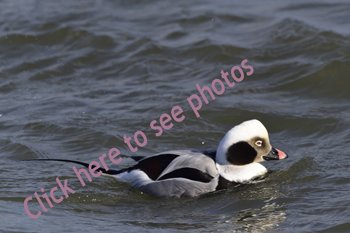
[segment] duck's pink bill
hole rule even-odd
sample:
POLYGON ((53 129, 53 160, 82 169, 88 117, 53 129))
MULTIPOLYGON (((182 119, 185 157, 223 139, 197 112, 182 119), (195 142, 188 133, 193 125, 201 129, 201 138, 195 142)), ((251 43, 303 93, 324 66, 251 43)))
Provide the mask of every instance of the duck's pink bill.
POLYGON ((284 159, 288 157, 287 154, 280 150, 275 148, 278 153, 279 158, 280 160, 284 159))

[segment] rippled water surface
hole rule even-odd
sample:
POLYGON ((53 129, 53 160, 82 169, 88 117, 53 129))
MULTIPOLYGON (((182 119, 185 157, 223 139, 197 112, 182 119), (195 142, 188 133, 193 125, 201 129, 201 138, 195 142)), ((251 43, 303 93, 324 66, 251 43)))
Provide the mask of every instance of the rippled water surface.
MULTIPOLYGON (((92 0, 70 1, 65 0, 47 1, 24 0, 6 1, 0 3, 0 231, 9 232, 190 232, 350 232, 350 226, 350 78, 350 5, 349 1, 228 1, 126 1, 92 0), (52 162, 21 162, 26 159, 45 158, 73 159, 89 163, 116 146, 123 155, 122 163, 114 166, 120 168, 133 165, 130 155, 147 155, 173 149, 215 149, 227 130, 243 121, 255 118, 261 120, 269 131, 272 145, 288 153, 290 159, 263 163, 271 172, 264 181, 197 197, 171 200, 153 198, 107 177, 98 177, 83 187, 75 175, 71 164, 52 162), (214 79, 221 79, 221 70, 229 72, 232 67, 240 64, 245 58, 254 69, 253 74, 231 88, 227 86, 223 94, 203 105, 198 119, 186 99, 197 92, 196 85, 209 86, 214 79), (77 191, 36 219, 31 219, 24 210, 23 203, 27 196, 42 195, 41 188, 47 193, 56 185, 56 176, 63 180, 68 179, 68 186, 77 191), (183 108, 185 119, 181 122, 175 122, 173 127, 157 138, 148 124, 177 105, 183 108), (123 135, 132 136, 137 130, 147 134, 147 145, 132 154, 123 140, 123 135)), ((34 199, 29 206, 34 214, 41 209, 34 199)))

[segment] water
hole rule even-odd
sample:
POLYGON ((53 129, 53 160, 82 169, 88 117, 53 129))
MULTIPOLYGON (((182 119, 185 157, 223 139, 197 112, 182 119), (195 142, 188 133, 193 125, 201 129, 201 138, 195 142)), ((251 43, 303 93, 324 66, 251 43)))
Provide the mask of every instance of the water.
MULTIPOLYGON (((350 180, 349 176, 350 108, 349 76, 350 68, 350 4, 346 1, 263 1, 190 1, 83 1, 18 1, 0 1, 0 155, 2 159, 0 166, 0 225, 3 232, 87 232, 106 231, 131 232, 350 232, 350 180), (24 162, 20 160, 36 158, 50 158, 73 159, 89 163, 116 146, 123 155, 123 162, 115 167, 126 167, 134 163, 126 155, 147 155, 173 149, 215 149, 227 130, 245 120, 257 118, 268 128, 272 145, 288 153, 290 159, 263 163, 272 172, 265 181, 198 197, 173 200, 156 199, 106 177, 93 178, 84 188, 75 175, 71 164, 24 162), (195 116, 186 99, 193 94, 198 94, 195 85, 210 85, 214 79, 220 79, 220 70, 228 71, 245 59, 254 67, 254 73, 232 88, 226 87, 225 93, 201 107, 199 119, 195 116), (77 192, 33 220, 25 213, 23 205, 25 198, 44 188, 47 194, 56 184, 55 178, 68 179, 68 186, 77 192), (170 113, 172 106, 182 106, 186 118, 158 137, 148 124, 153 120, 159 120, 161 114, 170 113), (143 131, 148 137, 147 145, 133 154, 123 142, 123 135, 132 136, 137 131, 143 131)), ((31 201, 30 207, 34 214, 41 208, 36 201, 31 201)))

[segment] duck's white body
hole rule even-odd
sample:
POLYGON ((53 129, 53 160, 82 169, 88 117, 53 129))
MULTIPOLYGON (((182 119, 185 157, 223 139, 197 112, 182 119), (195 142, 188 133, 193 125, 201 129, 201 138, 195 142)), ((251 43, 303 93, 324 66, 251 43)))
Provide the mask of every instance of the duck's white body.
POLYGON ((134 159, 139 162, 134 166, 126 169, 112 171, 111 175, 119 181, 130 183, 132 187, 156 197, 174 198, 190 196, 196 196, 201 194, 231 187, 241 183, 247 183, 260 176, 264 175, 268 171, 265 167, 257 162, 273 159, 282 159, 288 157, 285 153, 271 147, 266 128, 257 120, 243 122, 243 123, 231 129, 222 140, 217 151, 195 151, 185 150, 169 151, 143 158, 138 157, 134 159))
MULTIPOLYGON (((216 165, 213 159, 200 152, 182 150, 180 151, 170 151, 151 156, 139 161, 138 165, 148 160, 158 160, 163 161, 164 170, 159 169, 157 174, 147 175, 143 166, 133 169, 121 173, 114 176, 117 180, 130 183, 132 187, 149 194, 153 196, 171 198, 190 196, 195 196, 216 190, 219 174, 216 168, 216 165), (167 157, 168 161, 164 162, 167 157), (164 164, 169 162, 169 164, 164 164)), ((152 166, 153 161, 152 161, 144 166, 152 166)))

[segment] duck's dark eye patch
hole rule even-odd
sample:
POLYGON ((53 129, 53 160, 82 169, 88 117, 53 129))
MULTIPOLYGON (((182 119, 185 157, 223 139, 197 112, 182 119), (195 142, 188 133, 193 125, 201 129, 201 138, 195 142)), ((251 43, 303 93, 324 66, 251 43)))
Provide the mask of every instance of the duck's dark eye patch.
POLYGON ((241 141, 230 146, 226 154, 227 160, 229 162, 235 165, 245 165, 251 163, 256 159, 257 153, 255 149, 250 145, 246 142, 241 141))

